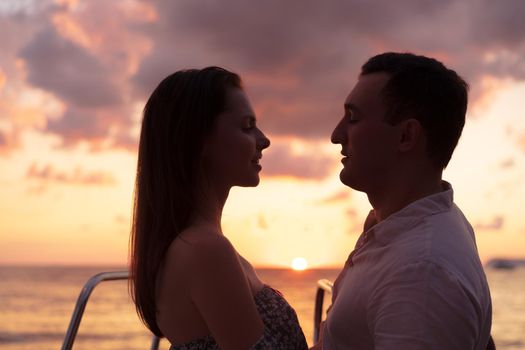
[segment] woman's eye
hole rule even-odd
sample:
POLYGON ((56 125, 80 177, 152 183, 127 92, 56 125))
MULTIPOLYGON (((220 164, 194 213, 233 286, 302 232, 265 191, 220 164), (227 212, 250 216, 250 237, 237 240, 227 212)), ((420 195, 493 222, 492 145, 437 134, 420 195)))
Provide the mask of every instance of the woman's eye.
POLYGON ((249 131, 255 128, 256 126, 255 120, 254 122, 253 120, 251 121, 246 122, 244 126, 243 125, 243 130, 249 131))

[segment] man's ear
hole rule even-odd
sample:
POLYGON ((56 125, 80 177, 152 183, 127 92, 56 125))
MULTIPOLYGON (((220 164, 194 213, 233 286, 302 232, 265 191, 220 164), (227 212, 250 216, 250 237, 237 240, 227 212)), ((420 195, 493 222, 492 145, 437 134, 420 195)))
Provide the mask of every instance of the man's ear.
POLYGON ((410 118, 400 122, 400 128, 399 151, 406 152, 412 150, 420 143, 423 136, 423 130, 420 122, 416 119, 410 118))

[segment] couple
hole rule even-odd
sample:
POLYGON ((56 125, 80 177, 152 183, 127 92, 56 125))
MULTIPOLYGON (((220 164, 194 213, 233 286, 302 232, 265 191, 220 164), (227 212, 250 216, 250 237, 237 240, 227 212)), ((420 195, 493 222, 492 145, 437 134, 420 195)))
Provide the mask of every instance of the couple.
MULTIPOLYGON (((434 59, 406 53, 385 53, 371 58, 363 66, 357 83, 344 102, 344 116, 332 132, 331 141, 342 146, 343 164, 340 179, 347 186, 366 193, 373 209, 366 219, 363 232, 334 285, 332 304, 315 349, 485 349, 489 340, 491 324, 491 302, 488 286, 478 255, 472 227, 454 203, 452 187, 441 178, 461 134, 465 119, 468 85, 453 71, 434 59)), ((256 124, 256 118, 238 75, 214 66, 200 70, 179 71, 163 80, 145 105, 139 148, 131 247, 132 294, 140 317, 155 335, 167 338, 175 349, 308 349, 295 312, 279 293, 259 279, 250 263, 239 254, 220 229, 222 211, 231 186, 256 186, 259 182, 261 152, 271 144, 256 124)))

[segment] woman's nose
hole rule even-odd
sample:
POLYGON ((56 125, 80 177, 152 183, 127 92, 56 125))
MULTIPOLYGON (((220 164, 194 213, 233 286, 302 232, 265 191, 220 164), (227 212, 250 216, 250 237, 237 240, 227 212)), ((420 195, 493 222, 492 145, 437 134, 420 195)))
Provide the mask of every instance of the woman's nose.
POLYGON ((257 141, 257 147, 262 150, 268 148, 270 145, 270 141, 263 132, 259 130, 259 135, 257 141))

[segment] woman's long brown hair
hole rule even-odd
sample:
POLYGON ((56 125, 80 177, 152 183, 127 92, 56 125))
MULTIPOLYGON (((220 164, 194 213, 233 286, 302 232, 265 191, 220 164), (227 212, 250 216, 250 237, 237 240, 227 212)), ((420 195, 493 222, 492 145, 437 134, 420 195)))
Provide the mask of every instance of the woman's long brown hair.
POLYGON ((241 82, 238 75, 218 67, 210 67, 200 70, 189 70, 179 71, 165 78, 152 93, 144 108, 138 155, 137 171, 134 194, 133 217, 130 241, 130 292, 140 318, 147 327, 157 336, 163 336, 156 322, 156 279, 167 249, 180 232, 188 227, 195 210, 196 198, 199 194, 200 164, 203 142, 212 129, 217 115, 224 111, 226 103, 226 91, 230 88, 241 88, 241 82))

